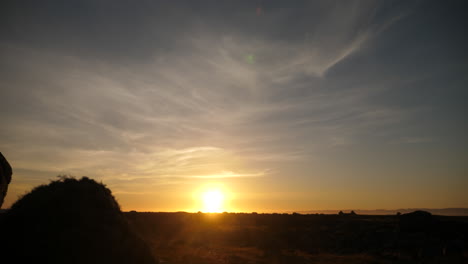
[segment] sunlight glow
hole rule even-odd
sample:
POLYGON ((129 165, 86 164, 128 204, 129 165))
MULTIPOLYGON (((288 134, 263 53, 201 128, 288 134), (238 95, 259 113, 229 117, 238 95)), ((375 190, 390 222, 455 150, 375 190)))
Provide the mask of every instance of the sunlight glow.
POLYGON ((224 197, 223 193, 219 190, 209 190, 203 193, 202 192, 203 207, 203 211, 206 212, 212 212, 210 213, 218 212, 222 212, 223 208, 224 197))

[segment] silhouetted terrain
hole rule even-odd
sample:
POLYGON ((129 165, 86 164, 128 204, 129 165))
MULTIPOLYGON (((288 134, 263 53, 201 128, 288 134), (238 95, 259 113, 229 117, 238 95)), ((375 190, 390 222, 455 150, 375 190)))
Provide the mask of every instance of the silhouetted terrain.
POLYGON ((8 185, 10 184, 12 176, 12 169, 10 165, 6 159, 0 151, 0 209, 2 205, 8 189, 8 185))
POLYGON ((434 216, 426 212, 419 211, 408 214, 380 216, 343 214, 339 215, 264 214, 225 213, 221 214, 185 213, 146 213, 130 212, 125 214, 135 229, 144 237, 161 259, 161 263, 329 263, 467 263, 468 217, 434 216))
POLYGON ((85 177, 79 180, 71 178, 65 178, 37 187, 20 199, 5 213, 1 213, 0 224, 2 230, 0 241, 1 256, 2 260, 10 259, 9 263, 113 263, 141 263, 150 264, 157 263, 145 242, 136 235, 129 226, 110 190, 91 179, 85 177))
MULTIPOLYGON (((357 214, 370 215, 389 215, 399 213, 397 212, 404 213, 409 213, 420 210, 429 212, 435 215, 456 216, 468 216, 468 208, 401 208, 399 209, 377 209, 371 210, 353 209, 357 214)), ((324 214, 335 214, 337 210, 309 210, 307 211, 297 211, 298 213, 305 214, 317 214, 315 213, 324 214)), ((350 209, 346 211, 352 211, 350 209)))
POLYGON ((57 181, 37 187, 16 202, 9 210, 0 212, 0 224, 2 231, 0 239, 1 261, 12 258, 12 263, 146 263, 196 264, 285 263, 291 264, 325 263, 468 263, 468 216, 439 216, 423 211, 394 215, 360 215, 353 212, 342 212, 333 215, 313 214, 263 214, 229 213, 215 214, 193 213, 142 213, 134 212, 122 213, 118 204, 107 187, 85 177, 79 180, 72 178, 63 177, 57 181))

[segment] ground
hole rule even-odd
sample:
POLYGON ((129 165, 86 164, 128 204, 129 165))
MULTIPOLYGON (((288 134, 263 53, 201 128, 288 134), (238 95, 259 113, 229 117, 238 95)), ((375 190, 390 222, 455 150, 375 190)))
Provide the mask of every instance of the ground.
POLYGON ((149 244, 162 263, 180 264, 185 263, 290 263, 408 263, 466 263, 468 255, 466 247, 468 235, 468 217, 429 216, 421 219, 420 214, 399 216, 327 215, 273 214, 241 214, 229 213, 215 214, 193 213, 145 213, 131 212, 125 214, 131 225, 149 244))

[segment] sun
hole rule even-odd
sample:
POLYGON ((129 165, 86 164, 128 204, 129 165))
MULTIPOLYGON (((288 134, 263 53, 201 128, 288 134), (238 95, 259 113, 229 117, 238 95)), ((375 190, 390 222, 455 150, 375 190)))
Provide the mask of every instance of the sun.
POLYGON ((202 193, 203 211, 213 213, 217 212, 221 212, 223 211, 223 207, 224 199, 225 199, 224 195, 220 190, 216 189, 214 190, 208 190, 202 193))

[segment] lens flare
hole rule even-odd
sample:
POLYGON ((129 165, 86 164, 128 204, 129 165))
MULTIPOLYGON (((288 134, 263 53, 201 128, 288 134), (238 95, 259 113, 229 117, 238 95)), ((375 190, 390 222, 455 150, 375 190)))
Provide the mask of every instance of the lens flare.
POLYGON ((251 54, 249 55, 247 55, 246 58, 246 62, 250 64, 254 64, 255 62, 255 56, 251 54))

